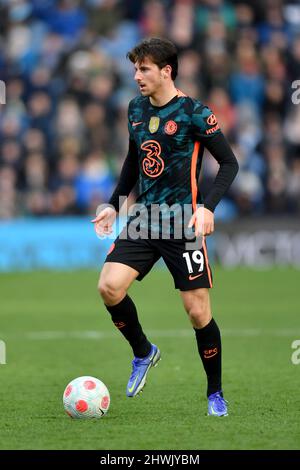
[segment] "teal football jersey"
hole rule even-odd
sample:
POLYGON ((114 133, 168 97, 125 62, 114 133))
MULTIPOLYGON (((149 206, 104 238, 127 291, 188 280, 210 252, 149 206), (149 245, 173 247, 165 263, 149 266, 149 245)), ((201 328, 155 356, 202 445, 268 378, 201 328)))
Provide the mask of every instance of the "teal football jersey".
POLYGON ((216 117, 210 109, 199 101, 186 96, 180 93, 164 106, 158 107, 152 106, 148 97, 137 97, 130 102, 128 110, 128 125, 130 140, 134 142, 138 157, 139 171, 137 203, 144 204, 147 208, 152 204, 167 204, 171 206, 175 204, 193 204, 194 209, 196 204, 201 202, 201 195, 198 191, 198 179, 200 171, 205 143, 209 139, 221 132, 216 117))

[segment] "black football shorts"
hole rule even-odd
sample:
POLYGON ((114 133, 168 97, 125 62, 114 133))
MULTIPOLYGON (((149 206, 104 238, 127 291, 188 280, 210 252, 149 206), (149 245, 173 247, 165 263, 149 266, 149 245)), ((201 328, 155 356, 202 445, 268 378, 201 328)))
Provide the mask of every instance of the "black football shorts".
POLYGON ((204 236, 201 247, 201 238, 197 240, 196 245, 189 249, 186 246, 187 240, 167 239, 132 239, 127 236, 127 238, 117 238, 110 248, 107 256, 105 262, 116 262, 124 264, 133 268, 140 273, 136 280, 142 280, 150 271, 155 263, 162 257, 174 280, 175 288, 185 291, 201 288, 212 288, 212 275, 208 260, 206 244, 204 236))

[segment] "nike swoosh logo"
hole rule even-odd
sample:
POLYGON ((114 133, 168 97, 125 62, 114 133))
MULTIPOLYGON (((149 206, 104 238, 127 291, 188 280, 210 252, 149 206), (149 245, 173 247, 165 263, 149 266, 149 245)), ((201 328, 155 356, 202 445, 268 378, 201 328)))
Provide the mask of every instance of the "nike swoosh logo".
MULTIPOLYGON (((131 393, 133 391, 139 377, 139 374, 138 374, 134 381, 132 386, 129 388, 128 389, 129 393, 131 393)), ((156 352, 154 351, 149 359, 151 362, 154 357, 156 352)))
POLYGON ((132 123, 132 127, 134 127, 140 124, 142 124, 142 121, 138 122, 134 122, 132 123))
POLYGON ((193 276, 191 274, 189 277, 189 281, 190 279, 191 281, 203 275, 203 273, 193 276))
POLYGON ((139 376, 138 374, 134 381, 132 387, 128 388, 128 391, 131 393, 133 391, 137 381, 139 377, 139 376))
POLYGON ((150 358, 150 362, 154 357, 155 353, 154 351, 151 357, 150 358))

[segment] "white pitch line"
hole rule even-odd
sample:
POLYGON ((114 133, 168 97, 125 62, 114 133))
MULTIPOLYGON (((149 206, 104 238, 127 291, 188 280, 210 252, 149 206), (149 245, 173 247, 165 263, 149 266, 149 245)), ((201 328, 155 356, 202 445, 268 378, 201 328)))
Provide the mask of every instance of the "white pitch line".
MULTIPOLYGON (((43 331, 29 332, 19 335, 7 335, 10 337, 20 337, 29 340, 48 340, 71 339, 103 340, 110 339, 114 339, 119 337, 118 331, 91 331, 43 331)), ((267 330, 251 328, 241 329, 227 329, 225 328, 220 330, 223 337, 256 337, 260 336, 277 337, 300 337, 300 329, 265 329, 267 330)), ((175 329, 173 330, 147 330, 147 335, 152 337, 163 338, 192 337, 195 336, 192 329, 175 329)), ((0 337, 5 338, 8 336, 6 335, 0 333, 0 337)))

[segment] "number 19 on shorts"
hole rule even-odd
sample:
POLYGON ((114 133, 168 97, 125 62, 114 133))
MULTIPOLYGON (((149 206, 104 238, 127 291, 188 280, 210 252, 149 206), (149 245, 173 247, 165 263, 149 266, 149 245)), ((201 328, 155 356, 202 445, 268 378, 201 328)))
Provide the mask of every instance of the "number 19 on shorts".
POLYGON ((197 251, 183 253, 183 256, 186 262, 187 267, 189 274, 194 274, 193 263, 198 267, 199 265, 199 270, 198 268, 197 272, 202 272, 204 268, 204 258, 203 253, 199 250, 195 250, 197 251))

